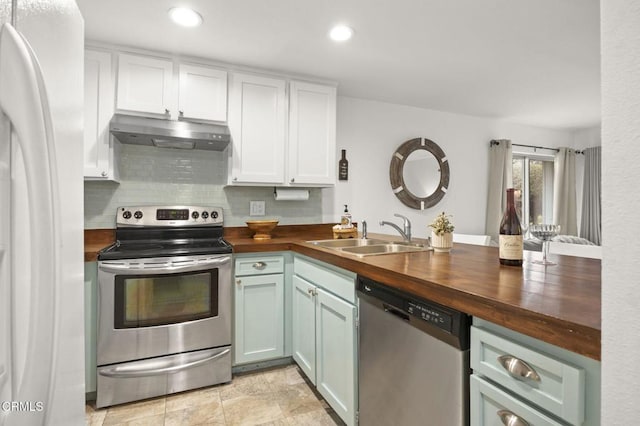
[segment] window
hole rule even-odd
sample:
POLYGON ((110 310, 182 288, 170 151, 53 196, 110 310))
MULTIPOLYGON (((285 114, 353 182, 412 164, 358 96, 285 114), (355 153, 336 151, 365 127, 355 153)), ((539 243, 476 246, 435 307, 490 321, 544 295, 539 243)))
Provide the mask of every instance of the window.
POLYGON ((554 163, 552 158, 538 157, 514 154, 512 162, 513 172, 513 185, 516 190, 516 208, 522 225, 525 229, 530 224, 552 223, 553 210, 553 183, 554 163))

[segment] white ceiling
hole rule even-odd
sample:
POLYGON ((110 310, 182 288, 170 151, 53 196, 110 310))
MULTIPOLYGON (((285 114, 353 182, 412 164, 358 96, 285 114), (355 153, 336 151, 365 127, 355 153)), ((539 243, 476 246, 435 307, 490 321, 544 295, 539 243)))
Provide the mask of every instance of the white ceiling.
POLYGON ((183 0, 77 0, 86 22, 86 39, 205 58, 223 62, 310 76, 336 81, 340 95, 376 100, 471 115, 498 118, 523 124, 562 129, 584 128, 600 124, 599 1, 593 0, 183 0), (176 5, 188 5, 198 10, 204 19, 203 26, 194 29, 180 28, 169 21, 166 11, 176 5), (355 38, 344 44, 333 43, 326 36, 330 27, 339 21, 355 28, 355 38))

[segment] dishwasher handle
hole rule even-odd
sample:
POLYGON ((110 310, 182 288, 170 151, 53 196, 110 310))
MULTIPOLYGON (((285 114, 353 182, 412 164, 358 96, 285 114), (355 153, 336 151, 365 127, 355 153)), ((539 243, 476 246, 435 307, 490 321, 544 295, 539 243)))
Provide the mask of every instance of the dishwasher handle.
POLYGON ((406 313, 399 310, 387 304, 383 304, 383 308, 385 312, 389 313, 405 321, 405 322, 409 322, 410 320, 410 316, 406 313))

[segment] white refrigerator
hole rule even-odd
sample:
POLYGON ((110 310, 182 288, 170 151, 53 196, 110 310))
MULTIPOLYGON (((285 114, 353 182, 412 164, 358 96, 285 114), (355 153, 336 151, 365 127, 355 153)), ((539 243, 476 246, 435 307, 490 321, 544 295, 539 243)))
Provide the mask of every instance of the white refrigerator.
POLYGON ((83 214, 83 71, 84 23, 75 2, 66 0, 0 0, 0 364, 0 425, 84 425, 83 214))

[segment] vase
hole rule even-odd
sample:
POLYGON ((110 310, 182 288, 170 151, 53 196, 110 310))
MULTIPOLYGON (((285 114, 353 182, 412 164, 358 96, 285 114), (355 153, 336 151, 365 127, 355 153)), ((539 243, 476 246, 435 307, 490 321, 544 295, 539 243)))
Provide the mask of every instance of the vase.
POLYGON ((453 233, 445 233, 441 235, 438 235, 434 232, 432 232, 431 241, 431 245, 435 252, 449 252, 453 245, 453 233))

